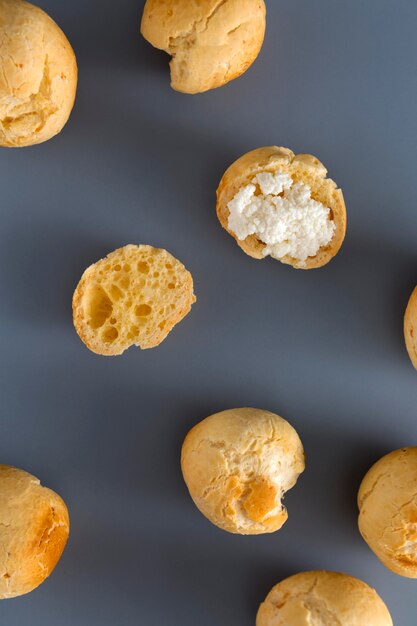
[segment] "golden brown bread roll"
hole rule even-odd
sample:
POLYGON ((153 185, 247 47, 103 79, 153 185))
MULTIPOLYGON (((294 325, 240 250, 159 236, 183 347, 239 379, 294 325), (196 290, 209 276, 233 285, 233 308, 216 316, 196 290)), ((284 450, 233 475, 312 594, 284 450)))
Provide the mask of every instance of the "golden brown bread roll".
POLYGON ((74 53, 64 34, 52 19, 42 9, 22 0, 0 0, 0 145, 8 147, 22 147, 44 142, 60 132, 68 119, 74 104, 77 81, 77 67, 74 53))
POLYGON ((259 409, 243 408, 223 411, 207 418, 195 426, 188 434, 183 444, 181 458, 182 472, 191 496, 198 509, 215 525, 229 532, 248 535, 274 532, 282 527, 288 517, 287 512, 281 501, 286 491, 292 488, 305 467, 303 447, 296 430, 286 421, 273 413, 259 409))
POLYGON ((58 562, 65 547, 69 533, 69 519, 66 505, 56 493, 40 485, 40 481, 25 471, 4 465, 0 465, 0 599, 11 598, 28 593, 41 584, 51 573, 58 562))
POLYGON ((358 494, 359 518, 359 529, 364 539, 371 549, 385 566, 395 573, 405 577, 417 578, 417 446, 394 451, 380 459, 368 472, 363 480, 358 494))
POLYGON ((191 2, 187 0, 147 0, 144 10, 141 25, 141 34, 155 47, 165 51, 173 57, 170 63, 171 75, 171 86, 177 91, 193 94, 219 87, 243 74, 258 56, 263 43, 265 32, 266 11, 264 0, 201 0, 191 2))
POLYGON ((187 315, 196 299, 193 292, 193 279, 182 263, 165 250, 145 245, 128 245, 111 253, 105 258, 90 266, 84 273, 75 291, 73 298, 73 319, 77 333, 90 350, 98 354, 110 356, 122 354, 129 346, 136 345, 143 349, 152 348, 160 344, 166 337, 175 325, 187 315))
POLYGON ((256 626, 392 626, 392 619, 386 606, 375 590, 360 580, 344 574, 326 571, 311 571, 297 574, 282 581, 273 588, 259 608, 256 621, 256 626))
POLYGON ((404 321, 404 332, 406 347, 410 358, 415 368, 417 369, 417 286, 411 294, 405 314, 404 321))
POLYGON ((346 229, 346 210, 342 192, 331 179, 326 178, 327 171, 321 162, 311 155, 296 155, 289 149, 273 146, 254 150, 244 155, 232 164, 223 176, 217 191, 217 213, 220 223, 234 238, 245 253, 257 260, 269 255, 298 269, 309 269, 321 267, 327 263, 337 254, 344 240, 346 229))

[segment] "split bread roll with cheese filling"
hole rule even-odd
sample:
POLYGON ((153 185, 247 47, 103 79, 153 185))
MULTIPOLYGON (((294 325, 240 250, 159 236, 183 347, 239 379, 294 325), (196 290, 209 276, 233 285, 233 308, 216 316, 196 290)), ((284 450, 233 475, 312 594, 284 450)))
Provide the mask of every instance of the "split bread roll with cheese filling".
POLYGON ((266 21, 266 10, 264 0, 198 0, 197 2, 188 0, 146 0, 141 25, 141 33, 148 42, 171 55, 171 86, 178 91, 191 94, 202 92, 219 87, 243 74, 258 56, 264 40, 266 21))
POLYGON ((370 548, 387 568, 399 575, 410 578, 417 578, 417 446, 394 451, 380 459, 368 472, 364 478, 360 487, 358 495, 359 517, 358 522, 360 532, 370 548))
POLYGON ((406 309, 404 320, 404 332, 406 347, 410 358, 414 367, 417 369, 417 286, 412 293, 406 309))
POLYGON ((90 266, 84 273, 75 291, 73 298, 73 320, 77 333, 89 349, 98 354, 110 356, 121 354, 133 344, 143 349, 156 347, 163 341, 175 325, 187 315, 196 299, 193 292, 193 279, 182 263, 165 250, 145 245, 128 245, 111 253, 105 258, 90 266))
POLYGON ((296 430, 284 419, 270 412, 257 409, 243 408, 223 411, 207 418, 195 426, 188 434, 182 446, 181 462, 183 475, 191 496, 198 509, 215 525, 228 532, 249 535, 269 533, 279 530, 289 517, 282 501, 285 492, 292 488, 305 467, 303 447, 296 430))
POLYGON ((30 592, 42 583, 51 573, 60 559, 69 535, 69 517, 65 503, 55 492, 41 485, 39 480, 25 471, 5 465, 0 465, 0 599, 13 598, 30 592))
POLYGON ((74 104, 77 82, 77 66, 74 53, 65 35, 53 20, 41 9, 23 0, 0 0, 0 146, 19 147, 28 146, 46 141, 61 131, 68 119, 74 104))
POLYGON ((344 240, 346 229, 346 210, 342 192, 333 180, 326 177, 327 170, 315 156, 302 154, 297 156, 287 148, 273 146, 257 149, 246 154, 231 165, 222 178, 217 193, 217 213, 220 223, 235 239, 244 252, 253 258, 262 259, 269 255, 278 260, 299 269, 313 269, 325 265, 337 254, 344 240))
POLYGON ((256 621, 256 626, 393 626, 392 618, 386 606, 376 591, 360 580, 344 574, 327 571, 310 571, 297 574, 282 581, 273 588, 259 608, 256 621))

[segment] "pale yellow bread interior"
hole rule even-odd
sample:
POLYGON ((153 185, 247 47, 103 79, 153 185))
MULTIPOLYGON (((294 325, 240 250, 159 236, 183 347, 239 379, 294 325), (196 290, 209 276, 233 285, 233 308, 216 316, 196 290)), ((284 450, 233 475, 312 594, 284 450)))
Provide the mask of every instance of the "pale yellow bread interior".
POLYGON ((202 92, 221 86, 243 74, 258 56, 264 40, 266 21, 266 10, 264 0, 146 0, 141 25, 141 34, 155 47, 165 51, 173 57, 170 63, 171 75, 171 85, 175 90, 191 94, 202 92))
POLYGON ((323 164, 314 156, 306 154, 295 155, 290 149, 274 146, 270 146, 254 150, 242 156, 229 167, 222 178, 217 191, 217 215, 222 226, 233 237, 244 252, 255 259, 264 259, 265 244, 252 234, 241 242, 228 227, 229 210, 228 205, 241 188, 249 184, 256 175, 261 172, 274 172, 278 171, 289 174, 295 182, 301 181, 312 189, 311 197, 330 209, 330 214, 335 226, 335 232, 328 246, 322 247, 314 257, 309 257, 305 263, 287 256, 280 259, 282 263, 288 264, 298 269, 309 269, 318 268, 328 263, 338 252, 343 242, 346 231, 346 208, 342 192, 333 180, 327 177, 327 171, 323 164))
POLYGON ((143 349, 152 348, 160 344, 176 324, 187 315, 196 299, 193 292, 193 279, 182 263, 165 250, 145 245, 128 245, 111 253, 105 258, 90 266, 84 273, 75 291, 73 298, 73 316, 75 328, 80 337, 90 350, 102 355, 120 355, 133 344, 143 349))
POLYGON ((43 582, 51 573, 59 560, 66 544, 69 533, 69 517, 65 503, 55 492, 41 485, 39 480, 25 471, 5 465, 0 465, 0 599, 13 598, 30 592, 43 582))
POLYGON ((57 25, 42 9, 22 0, 0 0, 0 145, 8 147, 22 147, 44 142, 60 132, 67 121, 73 107, 77 84, 77 66, 74 53, 65 35, 57 25))

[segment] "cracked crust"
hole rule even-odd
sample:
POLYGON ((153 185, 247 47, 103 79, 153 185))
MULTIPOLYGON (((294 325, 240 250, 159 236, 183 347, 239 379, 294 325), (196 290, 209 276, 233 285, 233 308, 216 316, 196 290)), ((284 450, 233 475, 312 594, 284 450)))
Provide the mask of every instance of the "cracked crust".
POLYGON ((328 246, 320 248, 316 256, 308 258, 304 264, 298 260, 288 256, 284 257, 279 261, 298 269, 312 269, 324 266, 337 254, 344 240, 346 231, 346 209, 343 194, 334 181, 326 177, 327 171, 323 164, 314 156, 306 154, 295 155, 290 149, 275 146, 256 149, 242 156, 229 167, 222 178, 217 191, 217 216, 223 228, 234 238, 241 249, 250 256, 256 259, 261 259, 265 258, 263 254, 265 244, 253 235, 242 241, 238 240, 235 234, 228 228, 229 210, 227 205, 241 188, 249 184, 255 175, 261 172, 274 172, 278 170, 291 176, 295 182, 301 181, 310 186, 313 198, 330 208, 336 229, 332 239, 328 246))
POLYGON ((264 0, 200 0, 194 3, 187 0, 147 0, 144 10, 141 25, 141 33, 153 46, 166 52, 173 57, 170 63, 172 88, 181 92, 193 94, 219 87, 243 74, 258 56, 264 40, 266 21, 266 10, 264 0))
POLYGON ((283 494, 294 486, 305 467, 303 447, 296 431, 291 425, 279 416, 267 411, 257 409, 243 408, 223 411, 207 418, 195 426, 188 434, 182 446, 181 463, 183 475, 191 496, 198 509, 215 525, 231 533, 246 534, 258 534, 274 532, 280 529, 288 518, 287 512, 281 501, 283 494))
POLYGON ((383 457, 368 471, 361 484, 358 495, 359 517, 358 522, 361 535, 371 549, 385 566, 395 573, 408 578, 417 578, 417 447, 411 447, 397 450, 383 457))
POLYGON ((386 606, 375 590, 360 580, 344 574, 326 571, 311 571, 297 574, 286 579, 275 586, 261 605, 257 615, 256 626, 392 626, 392 619, 386 606))
POLYGON ((74 104, 77 82, 77 67, 74 53, 65 35, 51 18, 39 8, 23 0, 0 0, 0 145, 7 147, 23 147, 41 143, 51 138, 60 132, 68 119, 74 104))
POLYGON ((406 310, 404 318, 404 334, 406 346, 409 356, 415 369, 417 369, 417 286, 411 294, 406 310))
POLYGON ((0 465, 0 599, 13 598, 30 592, 42 583, 51 573, 61 557, 69 535, 69 520, 67 508, 62 499, 53 491, 40 485, 40 481, 25 471, 5 465, 0 465))

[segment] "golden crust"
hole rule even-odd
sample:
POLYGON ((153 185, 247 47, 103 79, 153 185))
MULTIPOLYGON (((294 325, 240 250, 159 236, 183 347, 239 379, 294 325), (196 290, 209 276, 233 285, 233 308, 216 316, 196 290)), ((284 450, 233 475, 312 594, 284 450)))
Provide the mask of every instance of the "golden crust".
POLYGON ((85 271, 74 293, 73 300, 73 321, 76 330, 81 339, 89 349, 98 354, 108 356, 120 355, 133 344, 143 349, 156 347, 165 339, 174 326, 180 322, 189 312, 196 299, 193 290, 193 279, 182 263, 165 250, 143 245, 128 245, 112 252, 108 256, 92 265, 85 271))
POLYGON ((371 549, 385 566, 395 573, 405 577, 417 578, 417 446, 394 451, 380 459, 368 472, 364 478, 360 487, 358 495, 359 517, 358 522, 360 533, 371 549))
POLYGON ((329 245, 320 249, 315 257, 309 257, 304 264, 298 260, 287 256, 281 259, 282 263, 288 264, 297 269, 312 269, 321 267, 328 263, 338 252, 344 240, 346 229, 346 209, 342 192, 337 186, 334 181, 326 177, 327 171, 323 164, 314 156, 302 154, 296 156, 290 149, 274 146, 258 148, 242 156, 229 167, 221 179, 217 192, 217 216, 223 228, 233 237, 244 252, 255 259, 264 259, 263 251, 266 245, 253 235, 240 242, 236 236, 228 227, 229 210, 228 204, 242 187, 250 183, 254 176, 261 172, 274 172, 278 170, 290 174, 295 182, 301 181, 309 185, 312 190, 312 197, 331 209, 332 216, 336 229, 333 237, 329 245))
POLYGON ((405 312, 404 321, 404 334, 407 351, 414 367, 417 369, 417 286, 412 293, 405 312))
POLYGON ((65 503, 56 493, 40 485, 39 480, 25 471, 4 465, 0 465, 0 599, 11 598, 28 593, 41 584, 51 573, 58 562, 65 547, 69 533, 69 517, 65 503))
POLYGON ((198 509, 214 524, 230 533, 247 534, 269 533, 280 529, 287 519, 287 512, 281 502, 282 495, 294 486, 305 465, 303 448, 297 433, 291 425, 280 417, 270 412, 257 409, 244 408, 227 410, 209 417, 198 424, 189 432, 182 446, 181 463, 183 475, 191 496, 198 509))
POLYGON ((147 0, 144 10, 141 25, 141 34, 155 47, 165 51, 173 57, 170 64, 171 72, 171 86, 177 91, 193 94, 219 87, 243 74, 256 59, 261 49, 264 39, 266 23, 266 10, 264 0, 200 0, 194 3, 187 0, 147 0))
POLYGON ((386 606, 375 590, 360 580, 344 574, 326 571, 311 571, 297 574, 286 579, 275 586, 261 605, 257 615, 256 626, 386 626, 392 626, 392 619, 386 606))
POLYGON ((68 119, 74 104, 77 82, 77 67, 74 53, 65 35, 52 19, 41 9, 23 0, 0 0, 0 145, 7 147, 22 147, 44 142, 60 132, 68 119))

